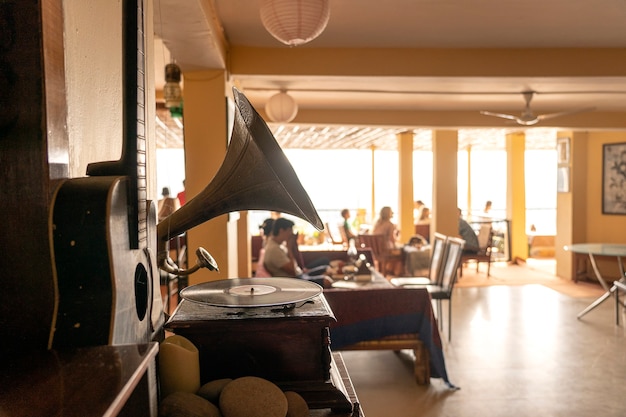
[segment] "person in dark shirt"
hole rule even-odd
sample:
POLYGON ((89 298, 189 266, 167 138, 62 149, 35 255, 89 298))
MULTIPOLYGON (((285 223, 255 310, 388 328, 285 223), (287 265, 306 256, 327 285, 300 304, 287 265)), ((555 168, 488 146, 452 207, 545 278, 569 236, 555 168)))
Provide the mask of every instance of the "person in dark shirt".
POLYGON ((473 254, 477 253, 479 249, 479 245, 477 236, 475 232, 468 222, 462 218, 462 211, 459 207, 458 212, 458 224, 459 234, 462 239, 465 240, 465 245, 462 253, 469 253, 473 254))

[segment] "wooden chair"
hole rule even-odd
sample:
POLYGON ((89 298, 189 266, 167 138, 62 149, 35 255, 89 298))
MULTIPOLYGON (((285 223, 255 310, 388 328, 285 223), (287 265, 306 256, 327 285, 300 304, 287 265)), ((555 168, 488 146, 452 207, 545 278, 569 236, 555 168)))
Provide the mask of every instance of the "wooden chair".
POLYGON ((430 224, 416 224, 415 227, 415 234, 420 235, 423 237, 430 243, 431 236, 430 235, 430 224))
POLYGON ((403 260, 401 252, 395 252, 389 247, 389 243, 383 234, 364 234, 362 235, 358 235, 358 246, 371 249, 376 269, 385 276, 392 274, 397 276, 398 270, 403 271, 404 267, 403 260))
POLYGON ((440 285, 442 277, 444 257, 446 248, 447 236, 436 232, 433 237, 433 242, 431 246, 431 254, 428 275, 427 277, 404 277, 392 278, 390 281, 393 285, 402 287, 408 285, 440 285))
POLYGON ((347 244, 347 240, 342 232, 342 228, 341 225, 337 225, 331 226, 331 224, 327 222, 325 225, 325 229, 327 237, 330 242, 329 243, 333 244, 342 245, 347 244))
POLYGON ((479 266, 481 262, 487 263, 487 276, 490 277, 490 267, 492 260, 493 232, 491 222, 481 223, 481 225, 478 234, 478 238, 479 248, 478 252, 474 254, 470 253, 464 253, 461 258, 459 269, 459 275, 462 277, 463 266, 470 262, 476 262, 476 271, 479 272, 479 266))
POLYGON ((251 236, 251 269, 253 276, 255 273, 259 262, 260 252, 263 246, 263 237, 259 235, 251 236))

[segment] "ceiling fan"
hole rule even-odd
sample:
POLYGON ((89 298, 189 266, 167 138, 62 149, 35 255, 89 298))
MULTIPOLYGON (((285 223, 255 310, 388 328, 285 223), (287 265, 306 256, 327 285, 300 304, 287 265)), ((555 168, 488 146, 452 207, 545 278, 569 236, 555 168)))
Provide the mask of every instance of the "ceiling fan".
POLYGON ((583 108, 560 112, 536 115, 531 111, 530 104, 532 99, 536 91, 527 91, 522 92, 526 105, 520 116, 511 115, 509 114, 486 111, 479 112, 484 115, 497 117, 514 121, 518 124, 524 126, 531 126, 545 120, 572 114, 591 111, 595 109, 594 107, 583 108))

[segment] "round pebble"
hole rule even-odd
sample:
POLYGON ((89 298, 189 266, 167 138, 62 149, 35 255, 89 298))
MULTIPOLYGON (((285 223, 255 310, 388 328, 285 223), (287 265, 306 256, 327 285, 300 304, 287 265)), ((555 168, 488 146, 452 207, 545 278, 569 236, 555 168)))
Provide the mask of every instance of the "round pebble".
POLYGON ((224 417, 285 417, 288 409, 288 403, 285 395, 280 388, 270 381, 258 377, 248 376, 235 379, 224 387, 219 398, 220 409, 224 417))
POLYGON ((309 409, 308 405, 304 399, 301 395, 295 392, 291 391, 284 392, 288 402, 288 408, 287 413, 285 417, 309 417, 309 409))
POLYGON ((225 378, 211 381, 205 384, 198 390, 197 395, 198 395, 206 399, 216 405, 219 405, 219 397, 223 389, 228 383, 232 382, 232 378, 225 378))
POLYGON ((159 407, 159 417, 222 417, 220 410, 213 404, 207 400, 197 395, 186 392, 175 392, 163 399, 159 407))

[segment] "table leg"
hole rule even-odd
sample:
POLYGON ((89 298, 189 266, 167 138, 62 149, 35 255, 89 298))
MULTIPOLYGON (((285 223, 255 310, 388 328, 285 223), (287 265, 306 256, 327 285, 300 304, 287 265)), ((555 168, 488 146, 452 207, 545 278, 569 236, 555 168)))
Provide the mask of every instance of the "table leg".
POLYGON ((605 290, 605 291, 609 291, 609 289, 608 285, 601 275, 593 254, 589 253, 589 258, 596 277, 599 282, 601 285, 605 290))
MULTIPOLYGON (((617 288, 614 284, 611 288, 608 285, 601 275, 593 254, 589 253, 589 258, 596 277, 600 284, 606 291, 602 296, 597 299, 591 304, 578 314, 577 318, 579 319, 602 303, 603 302, 610 297, 612 293, 618 293, 617 292, 617 288)), ((625 279, 624 275, 624 271, 622 262, 621 257, 617 257, 621 277, 620 281, 625 279)), ((617 310, 616 312, 616 323, 619 324, 619 319, 617 316, 617 310)), ((619 298, 617 294, 616 295, 616 303, 619 303, 619 298)), ((616 305, 616 309, 618 308, 616 305)))
POLYGON ((611 296, 611 289, 608 290, 610 291, 605 292, 602 296, 597 299, 591 304, 578 314, 577 317, 579 319, 583 317, 586 314, 595 308, 611 296))
POLYGON ((620 304, 624 307, 624 302, 620 303, 619 297, 619 291, 625 291, 626 293, 626 284, 623 280, 619 280, 614 282, 615 294, 616 302, 615 300, 616 324, 619 325, 619 317, 620 313, 619 308, 620 304))
POLYGON ((616 325, 619 326, 619 290, 616 286, 615 299, 615 309, 616 321, 616 325))

